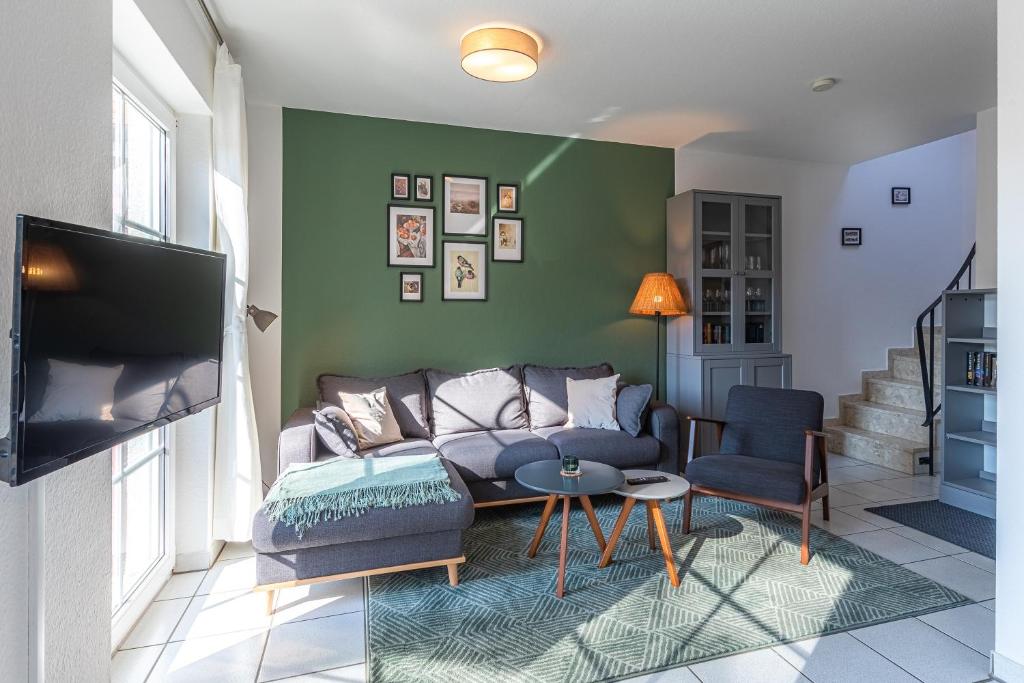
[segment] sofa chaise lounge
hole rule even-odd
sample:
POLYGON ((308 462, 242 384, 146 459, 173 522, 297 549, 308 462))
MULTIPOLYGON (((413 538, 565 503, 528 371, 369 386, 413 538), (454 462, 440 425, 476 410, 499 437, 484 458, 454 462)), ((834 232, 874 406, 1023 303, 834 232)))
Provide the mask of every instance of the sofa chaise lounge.
MULTIPOLYGON (((515 482, 514 473, 519 466, 541 460, 556 460, 567 454, 625 469, 640 468, 679 473, 679 418, 673 407, 652 400, 635 437, 626 431, 565 428, 568 404, 565 379, 591 379, 612 376, 612 367, 604 364, 585 368, 556 368, 528 365, 461 373, 430 369, 390 377, 370 378, 323 375, 317 380, 321 402, 337 403, 338 392, 359 393, 385 387, 404 440, 358 453, 361 457, 372 458, 406 454, 437 453, 448 470, 453 487, 463 493, 462 501, 413 508, 372 510, 361 516, 322 523, 298 539, 292 529, 258 514, 254 521, 253 544, 257 552, 257 588, 273 592, 275 588, 427 566, 448 565, 451 583, 457 583, 456 564, 462 561, 461 532, 473 522, 473 508, 545 500, 515 482)), ((278 466, 281 473, 290 465, 335 457, 317 435, 312 406, 296 410, 284 425, 279 439, 278 466)))

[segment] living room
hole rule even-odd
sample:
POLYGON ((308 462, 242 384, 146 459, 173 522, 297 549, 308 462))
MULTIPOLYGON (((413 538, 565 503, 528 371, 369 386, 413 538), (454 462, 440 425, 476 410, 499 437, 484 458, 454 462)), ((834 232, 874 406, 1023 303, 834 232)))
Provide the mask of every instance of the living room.
POLYGON ((1020 543, 1024 467, 1011 456, 1024 435, 1014 416, 1024 385, 1011 347, 998 373, 997 319, 1006 352, 1024 315, 1011 305, 1024 285, 1014 265, 1024 148, 1023 9, 1009 0, 957 0, 601 3, 277 3, 236 0, 88 0, 70 5, 18 4, 4 21, 0 188, 6 295, 3 406, 10 418, 0 493, 0 679, 15 681, 860 681, 1024 681, 1020 543))

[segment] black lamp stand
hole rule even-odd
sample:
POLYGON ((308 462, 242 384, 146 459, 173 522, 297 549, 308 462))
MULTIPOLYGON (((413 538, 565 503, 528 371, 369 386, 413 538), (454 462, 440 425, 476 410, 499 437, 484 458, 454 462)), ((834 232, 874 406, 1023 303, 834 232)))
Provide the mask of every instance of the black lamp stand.
POLYGON ((660 328, 662 315, 659 311, 655 311, 656 329, 656 384, 654 396, 655 400, 660 400, 660 328))

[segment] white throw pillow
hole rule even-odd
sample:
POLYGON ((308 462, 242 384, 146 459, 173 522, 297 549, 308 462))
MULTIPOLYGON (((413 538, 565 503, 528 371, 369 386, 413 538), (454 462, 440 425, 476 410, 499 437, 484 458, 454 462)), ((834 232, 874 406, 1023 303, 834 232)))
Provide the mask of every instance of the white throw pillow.
POLYGON ((567 428, 589 428, 619 430, 620 427, 616 419, 616 405, 618 374, 605 378, 577 380, 566 378, 566 383, 568 402, 568 415, 567 428))
POLYGON ((339 392, 342 408, 350 419, 358 440, 360 450, 401 441, 402 435, 393 411, 388 401, 385 388, 382 387, 371 392, 360 394, 339 392))
POLYGON ((28 421, 44 423, 83 420, 112 421, 115 385, 123 372, 124 365, 110 366, 87 365, 52 359, 48 363, 48 379, 41 405, 28 421))

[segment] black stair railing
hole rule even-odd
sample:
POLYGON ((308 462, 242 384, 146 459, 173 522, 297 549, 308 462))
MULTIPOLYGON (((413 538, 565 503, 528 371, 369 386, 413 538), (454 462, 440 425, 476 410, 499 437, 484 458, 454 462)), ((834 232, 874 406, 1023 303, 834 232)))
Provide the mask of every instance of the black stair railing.
MULTIPOLYGON (((922 425, 928 428, 928 455, 919 459, 920 464, 928 464, 929 476, 934 474, 935 451, 934 434, 934 421, 941 409, 941 403, 935 405, 935 312, 942 301, 941 293, 918 317, 916 323, 916 338, 923 385, 925 412, 925 420, 922 425), (926 354, 924 340, 924 327, 926 317, 928 321, 929 335, 929 348, 926 354)), ((973 272, 973 263, 976 253, 976 244, 971 247, 970 252, 952 280, 943 291, 959 290, 965 274, 967 278, 967 289, 972 288, 973 272)))

